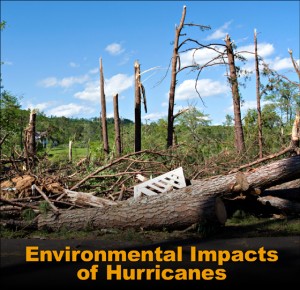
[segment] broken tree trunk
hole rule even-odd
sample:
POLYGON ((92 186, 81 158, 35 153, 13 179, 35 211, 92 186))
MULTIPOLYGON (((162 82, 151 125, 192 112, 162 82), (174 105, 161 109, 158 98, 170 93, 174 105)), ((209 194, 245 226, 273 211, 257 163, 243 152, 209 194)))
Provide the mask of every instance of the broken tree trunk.
POLYGON ((25 130, 25 145, 25 156, 27 164, 27 168, 25 169, 29 170, 33 169, 35 165, 36 151, 36 142, 35 138, 36 132, 36 111, 32 110, 30 114, 28 127, 25 130))
POLYGON ((261 196, 265 197, 266 196, 272 196, 285 199, 292 201, 295 201, 300 202, 300 179, 296 179, 289 182, 288 182, 275 186, 269 188, 262 193, 261 196))
POLYGON ((108 199, 98 197, 93 195, 92 193, 78 192, 73 191, 65 189, 64 191, 70 199, 73 202, 77 205, 91 206, 98 207, 104 207, 104 205, 116 205, 117 203, 108 199))
POLYGON ((299 214, 300 212, 300 203, 298 202, 292 201, 285 199, 277 197, 271 196, 263 196, 265 197, 260 197, 256 200, 258 201, 265 205, 274 207, 286 213, 299 214))
POLYGON ((62 212, 57 217, 52 214, 41 215, 38 220, 38 228, 41 229, 45 228, 53 230, 58 230, 64 228, 75 230, 83 229, 87 227, 91 228, 113 228, 124 229, 128 228, 143 229, 179 229, 184 228, 196 223, 204 223, 209 222, 213 223, 224 224, 226 220, 226 210, 222 200, 222 196, 232 194, 246 193, 255 189, 259 190, 295 179, 300 178, 300 157, 299 155, 277 161, 245 173, 240 172, 223 176, 219 176, 205 180, 193 181, 191 185, 168 193, 151 196, 143 196, 137 199, 131 198, 127 200, 119 202, 117 205, 107 206, 100 208, 88 208, 62 212))
POLYGON ((135 133, 135 137, 134 148, 135 152, 137 152, 141 150, 141 93, 140 82, 141 84, 140 77, 141 73, 140 72, 140 65, 138 61, 135 61, 134 67, 135 75, 135 121, 134 125, 135 133))
POLYGON ((119 110, 118 101, 118 94, 115 94, 113 98, 114 116, 114 123, 115 137, 116 155, 118 157, 120 157, 122 152, 121 147, 121 143, 120 126, 119 110))
POLYGON ((100 58, 100 92, 101 112, 101 125, 102 129, 103 149, 105 153, 105 154, 109 154, 109 150, 108 131, 107 127, 106 110, 106 100, 104 88, 104 75, 103 71, 102 58, 100 58))

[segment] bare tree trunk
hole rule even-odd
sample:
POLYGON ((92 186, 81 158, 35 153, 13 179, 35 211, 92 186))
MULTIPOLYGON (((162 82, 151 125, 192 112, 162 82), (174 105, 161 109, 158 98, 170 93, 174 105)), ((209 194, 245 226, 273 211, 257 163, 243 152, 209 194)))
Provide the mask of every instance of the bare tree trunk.
POLYGON ((287 214, 299 214, 300 212, 300 203, 295 201, 291 201, 286 199, 281 198, 268 195, 269 196, 259 197, 257 200, 264 205, 266 205, 274 207, 286 213, 287 214))
MULTIPOLYGON (((288 50, 288 51, 290 55, 291 60, 293 64, 295 71, 298 75, 298 78, 300 82, 300 72, 299 65, 295 60, 293 57, 293 53, 292 50, 288 50)), ((299 85, 300 87, 300 84, 299 85)))
POLYGON ((261 195, 262 197, 267 196, 272 196, 282 198, 288 200, 300 202, 300 193, 299 195, 300 189, 300 179, 296 179, 276 186, 271 187, 264 191, 261 195))
POLYGON ((32 169, 35 165, 36 149, 36 141, 35 137, 36 133, 36 114, 35 110, 32 110, 30 114, 28 127, 25 130, 25 156, 27 160, 27 164, 28 170, 32 169))
POLYGON ((234 115, 235 140, 235 146, 239 154, 245 152, 245 147, 244 136, 241 117, 240 102, 240 96, 239 92, 238 81, 235 64, 233 48, 232 47, 231 41, 229 35, 227 35, 225 40, 227 49, 227 53, 228 61, 230 72, 229 80, 232 92, 233 101, 234 115))
POLYGON ((259 63, 257 49, 257 33, 255 29, 254 34, 255 56, 256 77, 256 92, 257 108, 257 112, 258 116, 257 120, 258 128, 258 134, 259 154, 259 158, 262 158, 263 156, 263 146, 262 127, 261 109, 261 105, 260 101, 261 99, 260 86, 260 82, 259 63))
POLYGON ((71 164, 72 160, 72 140, 70 140, 69 143, 69 161, 71 164))
POLYGON ((76 230, 83 229, 88 227, 97 229, 110 228, 124 229, 133 228, 138 230, 143 229, 147 230, 152 229, 182 229, 196 223, 225 223, 227 217, 225 207, 221 199, 205 195, 197 197, 193 196, 188 193, 183 193, 180 199, 170 199, 167 194, 163 194, 155 196, 143 203, 133 200, 129 200, 121 202, 117 205, 105 206, 101 208, 87 208, 80 210, 63 211, 56 220, 51 214, 39 218, 38 223, 38 228, 41 229, 45 228, 54 230, 58 230, 62 227, 72 230, 76 230))
POLYGON ((179 40, 181 31, 184 25, 185 18, 186 14, 186 6, 183 7, 183 8, 181 20, 179 25, 175 30, 175 36, 173 50, 172 61, 171 80, 169 96, 168 120, 167 137, 167 148, 172 147, 173 143, 174 118, 174 114, 175 94, 176 82, 177 82, 176 78, 177 76, 177 64, 179 56, 178 52, 179 40))
POLYGON ((100 60, 100 88, 101 108, 101 118, 102 128, 103 148, 105 153, 107 154, 109 153, 109 149, 108 136, 107 129, 106 110, 106 102, 104 88, 104 76, 102 62, 102 57, 100 60))
POLYGON ((140 64, 136 60, 134 65, 135 77, 135 141, 134 148, 135 152, 137 152, 141 150, 141 100, 140 81, 140 64))
POLYGON ((291 140, 292 146, 297 147, 299 147, 300 131, 300 111, 298 111, 295 118, 292 129, 292 133, 291 140))
POLYGON ((116 154, 118 158, 120 156, 122 152, 121 145, 120 125, 119 111, 118 106, 118 94, 117 94, 113 97, 114 109, 114 120, 115 136, 116 154))
POLYGON ((143 229, 178 229, 186 227, 196 223, 208 222, 223 224, 226 220, 226 210, 222 201, 222 197, 235 194, 248 193, 254 189, 263 189, 268 187, 295 179, 300 178, 300 156, 295 156, 274 162, 243 174, 241 172, 197 181, 193 181, 192 185, 166 193, 150 196, 143 196, 136 199, 132 198, 118 202, 118 205, 104 206, 101 208, 88 208, 62 212, 57 217, 50 214, 39 216, 38 225, 40 229, 45 228, 56 230, 63 228, 78 230, 88 227, 101 228, 115 228, 124 229, 128 228, 143 229))

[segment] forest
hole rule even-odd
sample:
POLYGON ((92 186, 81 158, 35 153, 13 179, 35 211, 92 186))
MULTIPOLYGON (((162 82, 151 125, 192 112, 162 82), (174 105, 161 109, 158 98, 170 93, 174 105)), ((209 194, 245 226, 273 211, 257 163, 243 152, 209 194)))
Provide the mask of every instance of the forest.
MULTIPOLYGON (((101 114, 91 119, 47 116, 42 111, 21 109, 20 97, 1 86, 1 130, 0 134, 1 156, 1 227, 15 231, 23 229, 58 231, 62 229, 72 230, 117 228, 122 229, 186 230, 195 225, 198 230, 204 226, 216 228, 226 225, 226 221, 239 210, 260 217, 274 217, 299 219, 300 207, 298 190, 300 186, 299 134, 300 112, 299 83, 271 69, 255 51, 256 67, 256 92, 257 108, 249 110, 241 117, 243 102, 239 87, 244 85, 243 72, 235 63, 236 58, 246 62, 228 36, 219 47, 199 44, 195 39, 182 39, 181 29, 192 24, 185 23, 186 6, 184 6, 179 24, 175 29, 174 46, 170 69, 171 75, 168 116, 157 121, 141 123, 141 106, 147 109, 146 92, 140 77, 139 63, 135 62, 135 120, 118 117, 118 95, 114 96, 114 118, 106 118, 104 75, 101 60, 100 64, 100 89, 101 114), (234 111, 234 115, 226 115, 226 121, 220 125, 212 125, 207 114, 192 105, 178 112, 174 112, 177 78, 182 70, 194 70, 199 71, 195 83, 201 78, 201 72, 206 66, 223 65, 228 67, 227 78, 231 88, 234 111), (181 67, 180 54, 183 44, 189 45, 187 50, 214 49, 217 57, 209 63, 202 66, 196 65, 181 67), (148 181, 147 190, 153 192, 135 198, 136 186, 148 181), (171 173, 182 167, 184 183, 183 187, 171 173), (261 101, 268 101, 262 108, 261 101), (173 185, 166 189, 165 183, 173 185), (264 83, 259 77, 264 76, 264 83)), ((299 66, 290 49, 289 54, 296 78, 300 78, 299 66)), ((254 32, 254 42, 257 49, 256 31, 254 32)), ((202 30, 210 28, 193 24, 202 30)), ((5 28, 5 22, 1 22, 1 30, 5 28)))

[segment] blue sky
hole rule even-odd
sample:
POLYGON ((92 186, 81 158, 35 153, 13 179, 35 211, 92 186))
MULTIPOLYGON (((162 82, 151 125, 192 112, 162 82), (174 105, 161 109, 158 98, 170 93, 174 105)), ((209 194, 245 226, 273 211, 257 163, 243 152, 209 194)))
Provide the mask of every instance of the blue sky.
MULTIPOLYGON (((299 62, 299 1, 1 1, 1 19, 7 22, 6 28, 1 32, 1 59, 4 63, 1 67, 2 86, 11 93, 21 98, 22 109, 36 108, 49 115, 83 118, 99 117, 100 113, 99 58, 103 61, 108 118, 113 116, 112 96, 119 93, 119 117, 134 120, 134 63, 137 59, 141 66, 141 79, 146 90, 148 113, 142 112, 143 122, 156 121, 160 118, 166 118, 168 109, 168 93, 170 85, 170 72, 168 68, 172 54, 175 26, 180 22, 183 6, 186 5, 186 23, 201 24, 212 28, 204 32, 194 27, 187 27, 183 31, 189 37, 196 39, 202 44, 224 44, 224 39, 227 33, 237 46, 237 50, 253 51, 254 28, 258 33, 258 52, 270 66, 291 79, 297 80, 287 49, 292 49, 294 57, 299 62)), ((205 107, 194 90, 196 73, 184 69, 179 75, 175 99, 175 113, 188 106, 196 106, 199 110, 208 115, 213 124, 223 124, 226 114, 232 115, 232 99, 225 75, 226 71, 225 67, 216 66, 203 70, 197 82, 205 107)), ((256 106, 255 77, 253 73, 251 78, 240 91, 245 102, 242 111, 256 106)), ((201 63, 213 56, 207 51, 203 51, 195 57, 201 63)), ((249 53, 247 64, 237 63, 243 68, 254 70, 253 57, 249 53)), ((182 62, 187 65, 191 60, 190 55, 182 54, 182 62)))

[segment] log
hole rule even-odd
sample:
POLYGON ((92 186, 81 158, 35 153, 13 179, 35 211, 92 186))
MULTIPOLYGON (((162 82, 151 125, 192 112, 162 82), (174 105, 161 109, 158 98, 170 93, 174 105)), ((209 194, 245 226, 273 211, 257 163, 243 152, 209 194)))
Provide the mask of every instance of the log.
POLYGON ((78 209, 70 211, 61 212, 57 217, 52 214, 40 215, 38 221, 38 228, 43 229, 58 230, 62 228, 73 230, 85 229, 86 227, 99 229, 104 228, 115 228, 124 229, 128 228, 141 229, 180 229, 188 227, 196 223, 204 223, 209 222, 223 225, 227 219, 226 209, 221 198, 230 194, 237 194, 240 192, 248 192, 258 188, 265 188, 295 179, 300 178, 300 156, 294 156, 271 163, 251 171, 244 173, 240 172, 198 181, 194 181, 189 186, 166 193, 150 196, 142 196, 139 198, 130 198, 124 201, 120 201, 117 205, 107 205, 101 208, 96 208, 78 209))
POLYGON ((300 212, 300 204, 299 202, 295 202, 280 198, 272 196, 263 196, 265 197, 260 197, 256 200, 258 201, 265 205, 274 207, 282 211, 287 214, 299 214, 300 212))
POLYGON ((295 180, 288 182, 275 186, 269 188, 262 193, 261 196, 272 196, 285 199, 292 201, 295 201, 300 202, 300 179, 295 179, 295 180))
MULTIPOLYGON (((268 191, 278 190, 291 189, 299 189, 300 187, 300 179, 297 179, 287 182, 274 186, 271 187, 266 190, 268 191)), ((300 195, 300 190, 299 193, 300 195)))
POLYGON ((97 197, 90 193, 81 192, 77 192, 65 189, 64 191, 70 199, 75 205, 81 205, 97 207, 104 207, 104 205, 116 205, 117 203, 113 201, 103 198, 97 197))
POLYGON ((146 196, 139 200, 132 198, 113 206, 107 206, 100 208, 91 208, 71 210, 60 214, 56 219, 54 215, 49 214, 38 219, 38 228, 56 231, 62 228, 71 230, 88 229, 108 229, 115 228, 123 230, 130 228, 138 230, 143 229, 147 230, 170 229, 184 229, 189 226, 196 223, 214 223, 225 224, 227 216, 225 207, 222 200, 208 195, 196 196, 186 193, 182 193, 182 197, 180 200, 172 198, 167 194, 163 194, 150 197, 146 196))

